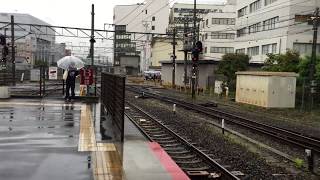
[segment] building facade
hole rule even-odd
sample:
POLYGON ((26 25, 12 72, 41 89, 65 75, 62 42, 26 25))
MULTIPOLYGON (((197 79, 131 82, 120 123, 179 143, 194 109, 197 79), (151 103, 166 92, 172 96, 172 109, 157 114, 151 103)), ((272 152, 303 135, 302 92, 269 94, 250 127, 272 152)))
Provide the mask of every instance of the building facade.
MULTIPOLYGON (((0 22, 10 22, 13 14, 15 23, 22 23, 27 25, 15 25, 14 28, 16 51, 16 65, 19 70, 19 66, 20 67, 34 65, 37 61, 41 61, 46 62, 49 64, 53 64, 62 57, 62 54, 65 50, 65 45, 55 43, 55 33, 53 29, 42 27, 38 27, 32 26, 32 24, 43 25, 51 25, 33 16, 28 14, 12 13, 0 13, 0 22)), ((0 33, 6 36, 7 42, 10 46, 11 36, 11 26, 5 26, 9 23, 0 23, 0 26, 3 27, 0 31, 0 33)))
MULTIPOLYGON (((172 58, 173 53, 172 38, 162 37, 154 37, 152 40, 151 46, 152 50, 151 61, 151 66, 161 66, 161 65, 160 61, 169 60, 171 56, 172 58)), ((184 59, 184 54, 182 51, 178 51, 183 49, 183 43, 181 40, 177 40, 176 51, 176 59, 184 59)))
MULTIPOLYGON (((169 25, 170 27, 174 27, 179 31, 183 32, 185 22, 186 23, 187 23, 189 27, 193 27, 193 20, 194 4, 178 3, 174 3, 171 9, 170 14, 169 21, 169 25)), ((209 4, 197 4, 197 14, 198 22, 202 20, 205 15, 209 13, 222 12, 223 5, 209 4)))
MULTIPOLYGON (((257 0, 237 0, 236 11, 237 16, 236 21, 236 28, 237 32, 235 40, 235 53, 246 53, 251 57, 250 62, 255 63, 263 63, 267 57, 266 54, 271 53, 277 54, 278 53, 284 53, 289 49, 295 49, 302 55, 311 54, 311 49, 313 36, 312 25, 310 25, 306 22, 301 22, 301 20, 297 19, 297 15, 304 15, 313 14, 315 8, 320 6, 320 1, 316 0, 257 0)), ((320 53, 320 45, 318 49, 320 53)))
MULTIPOLYGON (((114 7, 114 25, 126 25, 127 32, 155 33, 165 34, 167 30, 168 25, 169 9, 169 4, 168 0, 156 0, 158 1, 150 0, 146 0, 145 3, 141 3, 130 5, 119 5, 114 7)), ((145 34, 132 34, 132 41, 136 42, 137 50, 141 52, 140 54, 141 58, 141 65, 140 63, 141 70, 147 70, 151 63, 151 44, 152 36, 145 34)))
POLYGON ((230 1, 222 7, 221 6, 221 11, 213 12, 206 14, 200 24, 200 39, 203 43, 203 59, 215 59, 220 60, 223 55, 227 53, 234 53, 234 44, 236 33, 235 28, 236 20, 236 16, 235 9, 236 7, 234 2, 230 1))

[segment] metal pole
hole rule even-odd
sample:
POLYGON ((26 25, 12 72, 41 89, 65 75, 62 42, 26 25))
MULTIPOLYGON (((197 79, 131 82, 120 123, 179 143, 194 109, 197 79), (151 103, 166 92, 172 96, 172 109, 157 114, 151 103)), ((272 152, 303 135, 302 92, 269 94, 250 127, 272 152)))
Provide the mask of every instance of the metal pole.
POLYGON ((14 17, 15 16, 11 15, 11 42, 12 50, 11 48, 12 54, 11 56, 12 60, 12 76, 13 80, 12 82, 14 87, 16 84, 16 74, 15 70, 16 72, 15 67, 15 42, 14 44, 15 40, 14 25, 14 17))
POLYGON ((173 28, 173 54, 172 58, 173 62, 172 61, 173 66, 172 75, 172 86, 175 87, 175 70, 176 60, 175 62, 176 58, 176 51, 175 53, 176 49, 176 40, 175 38, 176 34, 176 30, 177 29, 173 28))
MULTIPOLYGON (((94 4, 92 4, 92 10, 91 15, 92 19, 90 20, 92 21, 91 24, 91 31, 90 48, 91 63, 91 67, 94 71, 94 77, 95 75, 94 83, 95 85, 94 90, 94 94, 96 97, 97 91, 97 86, 96 82, 97 80, 96 76, 97 76, 96 68, 94 68, 94 45, 95 41, 94 36, 94 18, 95 14, 94 9, 94 4)), ((87 90, 88 92, 88 89, 87 90)))
POLYGON ((313 38, 312 55, 310 65, 310 70, 309 74, 310 86, 309 98, 310 104, 310 109, 313 109, 314 101, 313 95, 315 94, 315 89, 316 83, 314 79, 315 67, 316 60, 317 42, 317 34, 318 28, 319 12, 319 8, 316 8, 315 13, 314 11, 313 24, 313 29, 314 33, 313 38))
MULTIPOLYGON (((7 74, 8 70, 7 65, 7 58, 8 60, 7 53, 4 58, 4 64, 5 68, 4 79, 3 77, 4 82, 3 82, 6 87, 7 84, 7 74)), ((7 33, 6 35, 7 28, 5 28, 4 30, 4 34, 5 40, 7 37, 7 33)), ((8 49, 7 45, 6 43, 4 48, 7 47, 8 49)))
POLYGON ((94 64, 94 44, 95 40, 94 39, 94 14, 95 16, 94 9, 94 4, 92 4, 91 20, 91 33, 90 46, 91 52, 90 50, 91 62, 91 66, 95 65, 94 64))
POLYGON ((186 89, 187 81, 187 60, 188 52, 187 48, 186 48, 188 44, 187 41, 188 36, 187 33, 187 24, 185 21, 184 26, 184 38, 185 36, 184 45, 184 84, 186 89))
MULTIPOLYGON (((197 47, 196 46, 196 20, 197 22, 196 15, 196 0, 194 0, 194 6, 193 21, 194 21, 193 24, 193 48, 197 47)), ((195 96, 195 89, 196 73, 196 65, 195 61, 193 61, 192 70, 192 97, 194 100, 195 96)))

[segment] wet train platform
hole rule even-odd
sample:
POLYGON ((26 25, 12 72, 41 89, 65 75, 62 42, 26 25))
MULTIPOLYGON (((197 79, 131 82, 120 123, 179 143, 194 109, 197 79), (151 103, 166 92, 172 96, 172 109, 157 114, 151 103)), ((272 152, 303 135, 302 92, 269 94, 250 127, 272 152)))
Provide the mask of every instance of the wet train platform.
POLYGON ((63 101, 51 99, 45 100, 27 99, 12 100, 0 100, 0 178, 6 180, 53 180, 60 179, 77 180, 138 179, 136 180, 145 179, 189 179, 163 150, 158 144, 147 141, 127 118, 125 121, 125 141, 123 145, 123 152, 119 154, 115 144, 108 137, 110 128, 107 123, 100 123, 99 104, 86 104, 78 102, 71 103, 67 103, 63 101))

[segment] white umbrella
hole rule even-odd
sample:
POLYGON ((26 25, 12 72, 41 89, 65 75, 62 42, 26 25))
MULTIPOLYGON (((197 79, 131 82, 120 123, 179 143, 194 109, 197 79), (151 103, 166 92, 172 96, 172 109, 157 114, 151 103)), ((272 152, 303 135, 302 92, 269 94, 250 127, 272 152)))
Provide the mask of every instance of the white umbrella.
POLYGON ((61 59, 57 61, 57 66, 65 70, 68 70, 70 66, 74 67, 75 68, 80 69, 84 67, 84 62, 80 59, 74 56, 66 56, 61 59))

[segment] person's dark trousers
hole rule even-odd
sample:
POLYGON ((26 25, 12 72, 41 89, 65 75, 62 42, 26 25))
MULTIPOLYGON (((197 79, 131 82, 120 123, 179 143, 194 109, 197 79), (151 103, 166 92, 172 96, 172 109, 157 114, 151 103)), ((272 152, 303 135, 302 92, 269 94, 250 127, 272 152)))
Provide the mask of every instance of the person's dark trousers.
POLYGON ((74 100, 75 94, 75 83, 73 82, 67 82, 66 85, 66 94, 65 99, 69 99, 69 101, 72 97, 74 100), (70 88, 71 90, 71 98, 70 95, 70 88))

